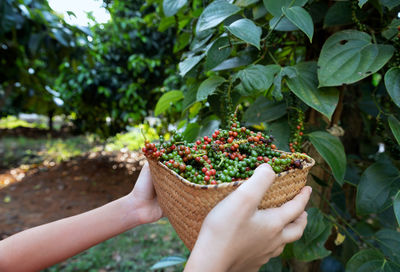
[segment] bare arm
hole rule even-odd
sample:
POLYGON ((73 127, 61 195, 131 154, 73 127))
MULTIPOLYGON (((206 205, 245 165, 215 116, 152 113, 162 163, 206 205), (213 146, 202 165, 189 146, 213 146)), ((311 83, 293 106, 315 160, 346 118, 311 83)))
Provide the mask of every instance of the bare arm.
POLYGON ((20 232, 0 242, 0 271, 36 271, 55 264, 75 255, 84 250, 125 231, 141 224, 152 222, 157 220, 162 216, 162 212, 158 204, 151 181, 148 165, 146 164, 143 168, 136 185, 133 191, 128 195, 96 209, 77 215, 20 232))

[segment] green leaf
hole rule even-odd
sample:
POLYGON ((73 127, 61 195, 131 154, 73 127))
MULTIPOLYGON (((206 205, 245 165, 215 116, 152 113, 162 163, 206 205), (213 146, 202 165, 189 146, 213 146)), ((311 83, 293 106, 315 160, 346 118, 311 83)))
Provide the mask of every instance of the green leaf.
POLYGON ((318 259, 321 259, 329 255, 330 255, 331 251, 327 250, 324 245, 331 233, 332 225, 328 220, 324 218, 322 212, 316 208, 311 208, 307 211, 308 213, 308 220, 307 225, 304 231, 303 235, 300 240, 294 242, 293 247, 293 252, 297 260, 307 262, 318 259))
POLYGON ((396 218, 399 225, 400 227, 400 189, 395 196, 393 202, 393 207, 396 218))
POLYGON ((399 253, 400 245, 400 232, 394 230, 388 229, 382 229, 376 233, 376 239, 378 242, 380 248, 382 249, 383 253, 396 263, 400 263, 400 257, 399 253))
POLYGON ((225 27, 229 30, 229 32, 238 38, 250 44, 255 46, 256 48, 260 49, 260 39, 262 31, 260 27, 256 26, 251 20, 247 19, 240 19, 225 27))
POLYGON ((290 78, 290 76, 287 80, 287 84, 291 91, 306 104, 318 111, 330 119, 336 108, 339 98, 339 93, 337 89, 331 88, 318 88, 317 70, 317 66, 315 62, 305 62, 297 64, 294 68, 297 76, 290 78))
POLYGON ((269 23, 271 30, 274 26, 274 30, 281 31, 292 31, 300 29, 295 25, 288 19, 285 17, 281 18, 279 22, 276 21, 278 21, 280 17, 273 17, 269 22, 269 23))
POLYGON ((381 4, 384 6, 385 6, 390 10, 391 10, 395 7, 399 5, 400 5, 400 0, 380 0, 381 4))
POLYGON ((372 44, 371 40, 371 36, 366 33, 354 30, 346 30, 335 33, 327 39, 322 48, 318 63, 319 68, 318 72, 319 86, 339 86, 343 84, 350 84, 358 81, 381 69, 393 55, 394 49, 391 45, 372 44))
POLYGON ((243 66, 250 64, 253 60, 254 59, 250 56, 246 54, 244 54, 244 55, 236 57, 231 58, 226 60, 221 63, 216 67, 211 70, 213 71, 219 71, 231 69, 243 66))
POLYGON ((241 9, 235 5, 233 5, 224 0, 216 0, 207 6, 202 13, 199 18, 196 28, 196 32, 200 32, 205 30, 216 26, 230 16, 238 13, 241 9))
POLYGON ((205 66, 206 70, 209 70, 216 67, 217 66, 227 58, 228 58, 231 53, 232 48, 231 48, 228 37, 223 37, 219 38, 215 41, 207 52, 207 54, 205 66))
POLYGON ((373 272, 377 271, 382 272, 395 272, 394 265, 387 261, 381 252, 375 249, 367 249, 358 252, 350 258, 346 265, 346 272, 362 272, 369 271, 373 272))
POLYGON ((216 115, 212 115, 206 118, 207 119, 202 120, 202 125, 200 130, 199 135, 204 136, 211 136, 216 129, 218 129, 221 123, 221 122, 216 115))
POLYGON ((368 2, 368 0, 359 0, 358 3, 360 8, 362 8, 364 4, 368 2))
POLYGON ((225 82, 225 79, 222 77, 217 76, 213 76, 209 78, 202 82, 198 90, 197 95, 197 101, 201 101, 205 99, 207 99, 207 97, 215 92, 216 88, 224 82, 225 82))
POLYGON ((280 65, 269 65, 265 66, 261 65, 252 65, 238 72, 237 77, 240 78, 242 84, 244 89, 249 96, 260 91, 264 91, 270 88, 274 80, 275 75, 281 70, 280 65))
POLYGON ((386 208, 386 206, 390 204, 389 198, 393 190, 393 185, 400 184, 400 174, 397 168, 389 161, 385 160, 373 164, 365 170, 361 177, 357 192, 356 203, 357 213, 360 215, 366 215, 372 213, 378 213, 386 208))
POLYGON ((155 114, 156 116, 161 114, 165 112, 171 105, 172 104, 184 98, 184 96, 182 92, 180 91, 174 90, 176 91, 170 91, 162 95, 158 101, 155 108, 155 114))
POLYGON ((204 58, 205 54, 201 54, 203 55, 189 57, 183 61, 179 63, 179 66, 180 74, 182 77, 184 76, 192 69, 204 58))
POLYGON ((181 8, 187 3, 187 0, 163 0, 163 10, 166 17, 167 15, 167 17, 175 15, 179 10, 181 8))
POLYGON ((382 36, 389 40, 389 39, 393 39, 397 37, 398 31, 398 29, 397 29, 400 25, 400 19, 394 18, 390 24, 383 32, 382 30, 382 36))
POLYGON ((327 13, 324 18, 324 22, 323 24, 324 28, 328 27, 346 25, 351 24, 353 23, 352 16, 352 3, 349 1, 337 1, 339 2, 335 2, 328 10, 327 13))
POLYGON ((155 264, 150 268, 152 270, 161 269, 177 265, 185 263, 187 261, 186 258, 185 258, 178 256, 171 256, 163 258, 155 264))
POLYGON ((338 137, 332 135, 326 132, 322 131, 317 131, 307 134, 311 142, 319 153, 329 165, 332 171, 336 181, 343 186, 346 167, 346 156, 343 145, 338 137))
MULTIPOLYGON (((282 8, 288 8, 290 5, 292 1, 293 0, 282 0, 278 1, 274 0, 263 0, 264 5, 267 10, 274 16, 276 17, 280 17, 282 14, 282 8)), ((309 0, 295 0, 291 7, 296 6, 304 6, 307 2, 309 0)))
POLYGON ((286 107, 285 103, 281 102, 277 103, 270 100, 263 96, 259 96, 255 102, 251 104, 249 108, 245 112, 243 118, 247 125, 254 125, 259 124, 262 122, 270 122, 278 119, 286 114, 286 107))
POLYGON ((310 15, 304 8, 297 6, 292 6, 294 7, 287 8, 283 8, 283 12, 286 17, 295 25, 307 35, 310 41, 312 43, 312 39, 314 30, 314 25, 312 19, 310 15))
POLYGON ((285 116, 280 119, 270 123, 268 123, 268 127, 266 131, 267 134, 271 134, 275 138, 274 142, 278 148, 279 150, 288 151, 289 151, 289 144, 288 146, 290 135, 290 128, 286 116, 285 116))
POLYGON ((394 103, 399 107, 400 107, 400 68, 396 67, 393 67, 386 72, 384 79, 385 85, 388 92, 394 103))
POLYGON ((192 142, 198 137, 200 129, 200 125, 196 123, 191 123, 189 124, 188 124, 185 130, 182 135, 183 135, 184 140, 189 141, 187 142, 192 142))
POLYGON ((398 120, 392 115, 390 115, 388 119, 388 122, 392 132, 396 139, 399 145, 400 145, 400 124, 399 120, 398 120))

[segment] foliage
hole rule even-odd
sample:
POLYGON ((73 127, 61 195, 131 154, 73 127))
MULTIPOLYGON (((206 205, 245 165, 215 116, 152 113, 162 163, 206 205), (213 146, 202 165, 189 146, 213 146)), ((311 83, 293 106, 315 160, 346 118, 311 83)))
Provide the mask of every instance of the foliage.
MULTIPOLYGON (((173 230, 171 225, 164 218, 156 223, 144 225, 138 227, 104 242, 64 262, 44 270, 48 272, 55 271, 145 271, 149 271, 152 265, 154 264, 164 256, 173 255, 184 256, 188 256, 189 253, 173 230)), ((182 271, 182 264, 173 270, 167 271, 182 271)))
POLYGON ((164 92, 175 88, 180 79, 174 74, 173 65, 172 44, 173 32, 169 30, 164 33, 156 32, 157 19, 151 13, 155 8, 152 4, 141 6, 140 1, 122 1, 117 0, 109 2, 106 7, 111 16, 111 20, 103 24, 96 24, 91 28, 93 41, 84 48, 79 58, 64 62, 60 67, 60 75, 56 83, 56 88, 65 103, 65 110, 76 114, 75 124, 80 131, 92 132, 107 137, 124 130, 127 126, 141 123, 154 107, 158 97, 164 92))
POLYGON ((397 17, 400 7, 400 1, 338 1, 288 0, 184 1, 162 0, 160 31, 174 29, 177 36, 175 52, 181 61, 177 66, 185 83, 179 90, 164 94, 157 107, 156 114, 162 114, 178 101, 182 101, 181 118, 178 123, 188 138, 195 138, 206 131, 211 119, 224 127, 228 114, 236 108, 244 125, 275 134, 281 148, 287 150, 295 146, 315 157, 318 163, 312 172, 314 192, 313 207, 309 209, 309 222, 302 240, 286 247, 284 254, 276 260, 281 263, 279 270, 300 261, 314 263, 324 268, 333 263, 341 271, 385 270, 390 271, 400 270, 400 261, 396 255, 398 231, 400 178, 399 166, 400 134, 399 84, 400 80, 400 21, 397 17))
POLYGON ((87 40, 82 34, 86 29, 67 25, 64 20, 53 12, 45 0, 34 1, 28 0, 6 0, 0 2, 0 103, 0 115, 11 114, 16 114, 22 111, 53 115, 60 111, 53 99, 52 87, 57 76, 57 70, 64 58, 70 58, 72 52, 78 53, 78 45, 86 44, 87 40))

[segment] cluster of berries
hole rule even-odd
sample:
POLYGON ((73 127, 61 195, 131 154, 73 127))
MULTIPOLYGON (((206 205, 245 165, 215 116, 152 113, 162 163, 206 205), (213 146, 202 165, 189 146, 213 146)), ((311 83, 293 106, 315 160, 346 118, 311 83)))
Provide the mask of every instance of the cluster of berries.
POLYGON ((244 127, 241 127, 234 114, 229 123, 230 130, 216 130, 211 137, 205 136, 194 143, 187 143, 179 133, 175 133, 170 141, 166 142, 163 138, 160 138, 160 142, 156 144, 146 141, 145 146, 142 150, 149 159, 155 159, 161 162, 169 168, 191 182, 199 184, 216 184, 241 180, 249 178, 254 172, 254 169, 262 163, 269 163, 277 174, 291 169, 302 168, 302 162, 309 158, 307 155, 298 153, 287 153, 278 151, 273 143, 273 137, 259 132, 254 132, 244 127))

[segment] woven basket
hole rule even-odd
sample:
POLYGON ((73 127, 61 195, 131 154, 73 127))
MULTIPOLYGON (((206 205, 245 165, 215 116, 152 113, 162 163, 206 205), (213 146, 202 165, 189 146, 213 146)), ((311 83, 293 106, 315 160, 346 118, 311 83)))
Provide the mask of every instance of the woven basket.
MULTIPOLYGON (((241 185, 244 181, 239 181, 214 185, 202 185, 191 183, 156 160, 148 159, 151 173, 158 201, 164 213, 167 217, 181 239, 190 251, 193 248, 205 217, 216 204, 241 185)), ((312 158, 310 162, 303 162, 302 169, 291 170, 278 174, 274 182, 266 193, 258 208, 263 209, 280 206, 284 203, 292 199, 305 186, 309 170, 316 163, 312 158)))

